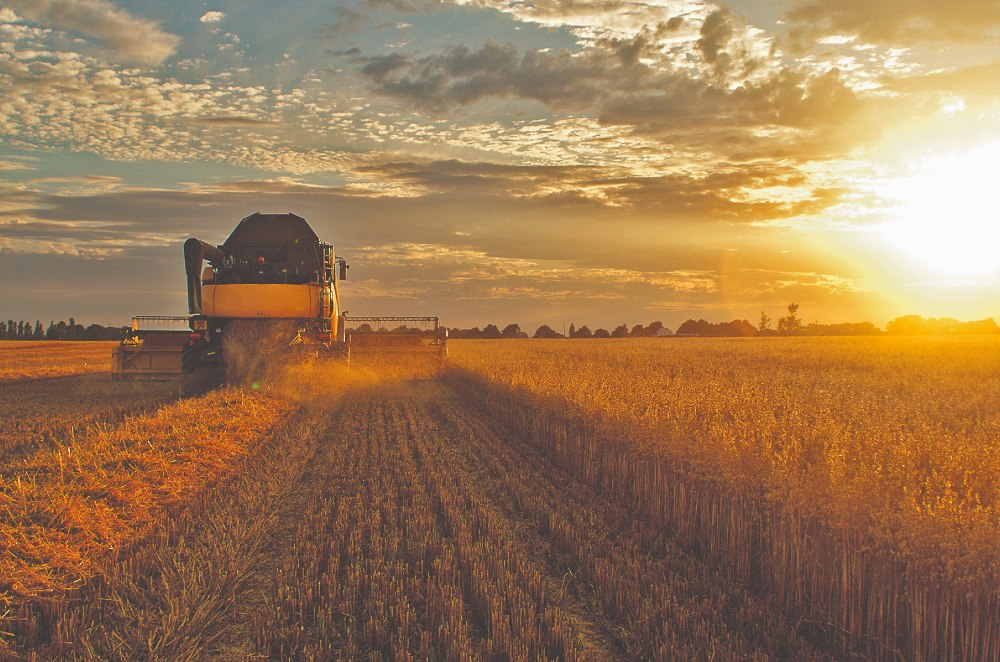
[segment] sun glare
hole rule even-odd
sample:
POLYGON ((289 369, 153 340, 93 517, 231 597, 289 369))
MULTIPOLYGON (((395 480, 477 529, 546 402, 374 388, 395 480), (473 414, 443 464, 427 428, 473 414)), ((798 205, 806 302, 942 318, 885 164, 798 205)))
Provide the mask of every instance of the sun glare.
POLYGON ((895 203, 888 211, 888 220, 878 228, 890 244, 928 270, 942 276, 981 276, 1000 272, 1000 213, 998 207, 1000 188, 1000 143, 990 143, 964 153, 930 159, 920 164, 911 175, 891 180, 879 187, 881 195, 895 203))

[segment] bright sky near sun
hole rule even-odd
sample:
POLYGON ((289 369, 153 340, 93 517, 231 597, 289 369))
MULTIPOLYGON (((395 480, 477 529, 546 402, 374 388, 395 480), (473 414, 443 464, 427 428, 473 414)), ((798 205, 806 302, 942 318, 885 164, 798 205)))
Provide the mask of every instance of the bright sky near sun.
POLYGON ((908 313, 973 319, 1000 315, 1000 4, 992 0, 813 0, 651 1, 491 0, 440 2, 416 0, 298 1, 0 0, 0 318, 119 323, 133 315, 186 313, 181 243, 189 236, 220 244, 240 219, 256 211, 299 213, 353 265, 343 297, 354 314, 440 314, 450 326, 585 323, 593 327, 660 320, 673 327, 689 317, 722 320, 779 316, 795 300, 805 321, 885 321, 908 313))

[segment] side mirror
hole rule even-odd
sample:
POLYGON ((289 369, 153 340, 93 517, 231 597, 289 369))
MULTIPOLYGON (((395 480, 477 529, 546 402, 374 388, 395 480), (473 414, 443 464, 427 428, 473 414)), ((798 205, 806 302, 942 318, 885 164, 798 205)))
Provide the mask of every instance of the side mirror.
POLYGON ((339 271, 339 280, 346 280, 347 276, 347 270, 350 266, 345 262, 341 260, 339 271))

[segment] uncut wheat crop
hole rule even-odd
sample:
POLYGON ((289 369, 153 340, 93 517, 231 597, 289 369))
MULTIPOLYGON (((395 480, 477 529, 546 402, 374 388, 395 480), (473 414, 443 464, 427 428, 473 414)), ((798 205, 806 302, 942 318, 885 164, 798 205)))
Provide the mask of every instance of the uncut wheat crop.
POLYGON ((1000 650, 996 626, 1000 545, 1000 342, 994 338, 948 338, 782 339, 695 339, 453 342, 450 355, 454 376, 491 411, 536 436, 583 477, 631 494, 637 503, 653 511, 670 510, 666 518, 695 544, 730 566, 734 574, 759 585, 802 613, 827 617, 830 625, 875 642, 873 653, 935 651, 960 658, 962 650, 991 659, 989 651, 1000 650))

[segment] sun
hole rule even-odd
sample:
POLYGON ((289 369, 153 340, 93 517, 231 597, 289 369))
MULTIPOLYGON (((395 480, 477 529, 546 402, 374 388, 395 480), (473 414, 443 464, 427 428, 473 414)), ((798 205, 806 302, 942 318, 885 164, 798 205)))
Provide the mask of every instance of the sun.
POLYGON ((891 205, 887 212, 888 220, 877 228, 890 245, 933 274, 947 277, 982 276, 1000 273, 1000 143, 989 143, 961 153, 924 160, 912 169, 913 174, 883 182, 878 191, 891 205))

